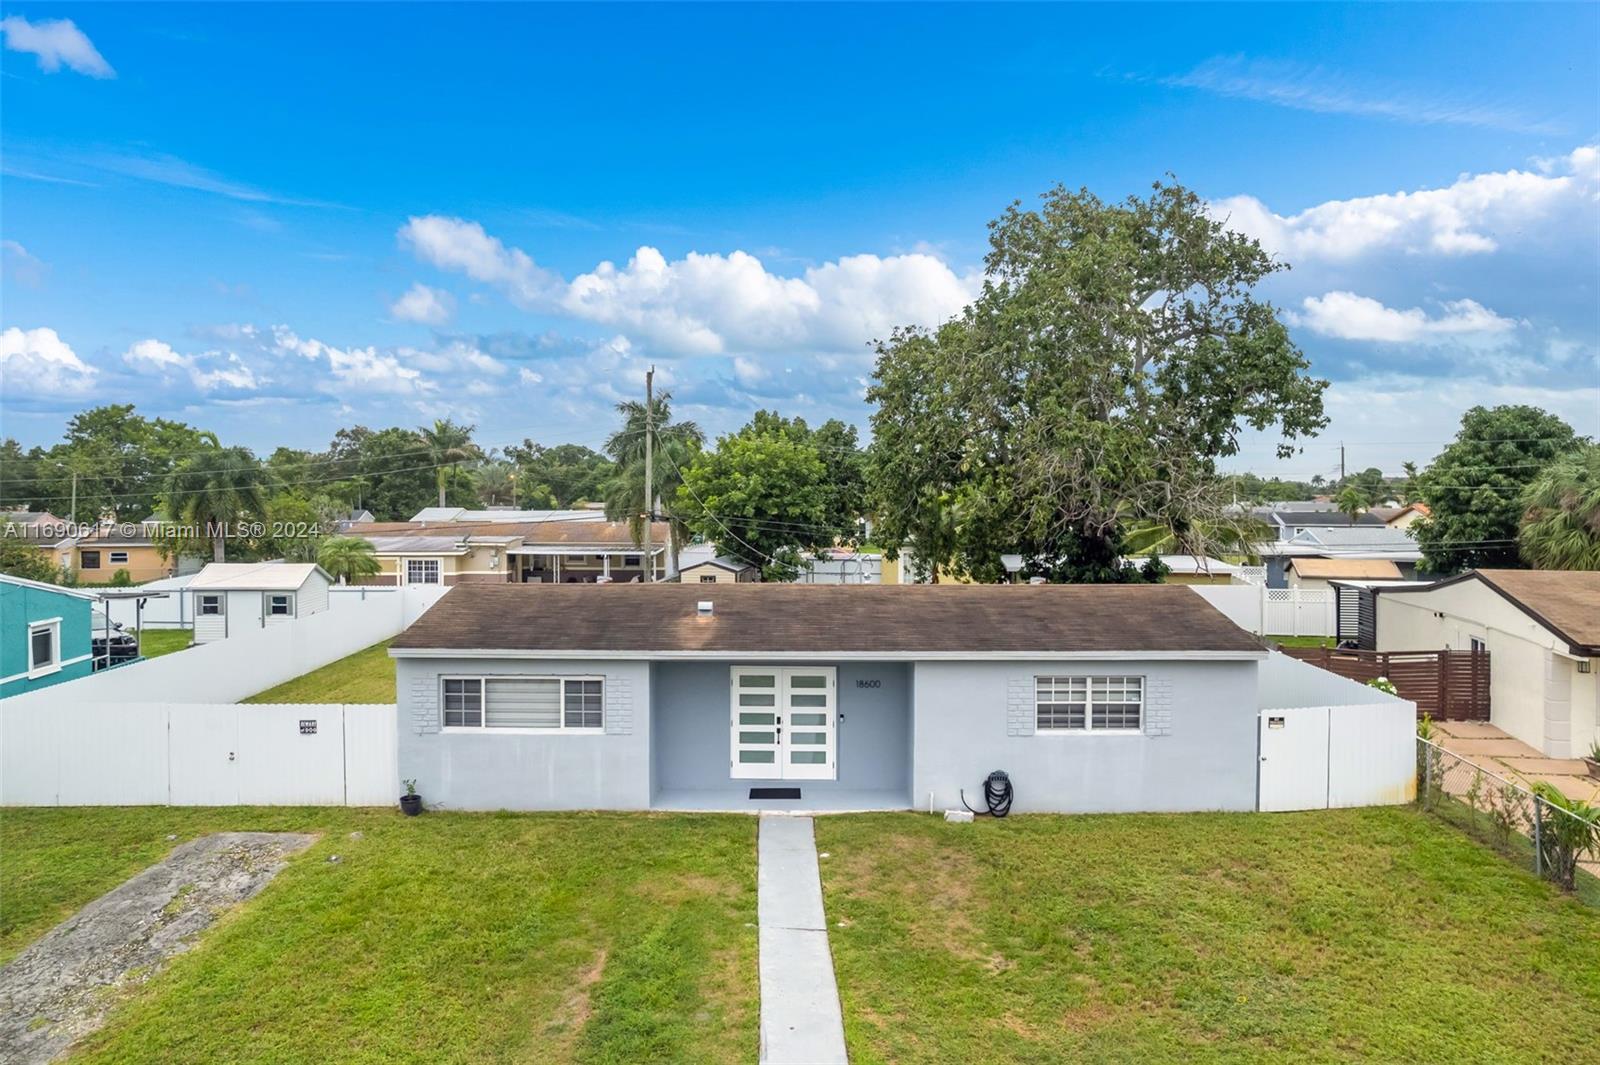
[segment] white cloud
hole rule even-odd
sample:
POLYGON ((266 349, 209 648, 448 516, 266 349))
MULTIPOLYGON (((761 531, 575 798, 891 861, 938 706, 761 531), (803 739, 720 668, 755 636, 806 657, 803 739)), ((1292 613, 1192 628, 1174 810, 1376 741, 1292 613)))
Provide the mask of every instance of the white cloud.
POLYGON ((530 309, 548 300, 559 287, 560 279, 537 265, 527 254, 518 249, 508 249, 497 239, 488 235, 479 223, 435 215, 411 218, 398 234, 401 243, 410 245, 419 258, 441 269, 463 273, 475 280, 502 288, 517 306, 530 309))
POLYGON ((1212 202, 1208 210, 1233 229, 1259 239, 1267 250, 1296 264, 1313 260, 1347 261, 1382 251, 1457 256, 1494 252, 1505 239, 1519 237, 1530 224, 1572 215, 1573 224, 1593 227, 1600 179, 1600 150, 1587 145, 1556 161, 1546 161, 1547 173, 1514 170, 1462 176, 1448 187, 1330 201, 1289 216, 1276 214, 1255 197, 1243 195, 1212 202))
POLYGON ((37 287, 42 283, 46 267, 44 263, 27 251, 25 247, 14 239, 0 240, 0 275, 30 287, 37 287))
POLYGON ((1496 101, 1453 99, 1418 94, 1398 85, 1376 86, 1371 75, 1352 78, 1315 66, 1266 60, 1252 60, 1237 55, 1213 57, 1185 74, 1160 79, 1161 84, 1204 91, 1221 96, 1251 100, 1310 112, 1350 114, 1423 124, 1452 124, 1541 133, 1560 132, 1548 123, 1531 119, 1496 101))
POLYGON ((720 254, 691 253, 670 262, 654 247, 642 246, 623 267, 608 261, 568 282, 541 267, 521 249, 509 248, 474 222, 436 216, 412 217, 398 235, 422 260, 502 289, 518 307, 618 328, 668 354, 713 355, 730 351, 852 351, 904 324, 936 325, 957 313, 979 290, 979 274, 958 275, 937 257, 924 253, 891 256, 855 255, 808 269, 799 277, 772 274, 758 257, 743 251, 720 254))
POLYGON ((288 325, 272 325, 272 351, 278 355, 293 355, 311 361, 326 361, 334 381, 320 384, 323 390, 337 393, 346 388, 372 393, 403 395, 432 391, 434 385, 423 378, 421 371, 406 365, 393 353, 383 352, 373 346, 340 348, 313 338, 301 339, 288 325))
POLYGON ((35 55, 40 69, 48 73, 58 72, 63 65, 78 73, 97 78, 115 78, 115 72, 84 33, 70 20, 43 20, 34 24, 23 17, 12 15, 0 20, 0 29, 4 32, 6 49, 35 55))
POLYGON ((211 350, 195 355, 181 354, 166 342, 150 337, 135 343, 123 354, 123 361, 136 371, 162 373, 184 373, 198 391, 209 394, 218 391, 256 391, 262 384, 253 371, 236 353, 211 350))
POLYGON ((453 296, 447 291, 432 288, 418 281, 389 307, 392 316, 398 320, 429 325, 441 325, 447 323, 454 314, 456 304, 453 296))
POLYGON ((543 382, 544 379, 542 375, 528 368, 520 368, 518 375, 518 382, 525 385, 537 385, 543 382))
POLYGON ((769 376, 766 370, 756 362, 744 356, 736 356, 733 360, 733 369, 735 378, 739 384, 747 388, 754 387, 762 382, 769 376))
POLYGON ((1431 316, 1422 308, 1399 309, 1388 307, 1378 300, 1346 291, 1334 291, 1304 299, 1296 320, 1318 334, 1339 339, 1393 343, 1439 343, 1456 340, 1503 339, 1517 327, 1517 321, 1499 315, 1470 298, 1441 303, 1439 315, 1431 316))
POLYGON ((53 329, 42 327, 25 331, 16 326, 0 332, 0 393, 49 397, 81 394, 90 388, 98 371, 81 360, 72 349, 53 329))

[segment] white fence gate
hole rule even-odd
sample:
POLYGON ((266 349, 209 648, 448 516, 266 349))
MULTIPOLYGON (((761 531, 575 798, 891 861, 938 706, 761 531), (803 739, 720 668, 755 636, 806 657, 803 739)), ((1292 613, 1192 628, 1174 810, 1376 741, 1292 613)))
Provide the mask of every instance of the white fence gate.
POLYGON ((1413 704, 1397 700, 1380 704, 1293 707, 1261 710, 1259 724, 1258 810, 1268 812, 1409 803, 1415 797, 1416 769, 1414 754, 1415 712, 1413 704))
POLYGON ((1191 589, 1241 627, 1258 635, 1283 636, 1333 636, 1337 633, 1333 593, 1327 590, 1294 588, 1274 589, 1253 583, 1226 585, 1191 585, 1191 589))
POLYGON ((18 806, 85 805, 392 805, 397 799, 396 707, 392 704, 269 705, 168 703, 21 705, 9 699, 0 705, 0 804, 18 806))

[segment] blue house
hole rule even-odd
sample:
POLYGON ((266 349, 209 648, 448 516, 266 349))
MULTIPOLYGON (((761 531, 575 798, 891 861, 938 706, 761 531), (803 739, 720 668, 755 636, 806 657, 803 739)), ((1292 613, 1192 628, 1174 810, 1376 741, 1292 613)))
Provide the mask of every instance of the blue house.
POLYGON ((92 651, 92 606, 97 597, 91 593, 0 574, 0 699, 91 674, 93 668, 92 651))

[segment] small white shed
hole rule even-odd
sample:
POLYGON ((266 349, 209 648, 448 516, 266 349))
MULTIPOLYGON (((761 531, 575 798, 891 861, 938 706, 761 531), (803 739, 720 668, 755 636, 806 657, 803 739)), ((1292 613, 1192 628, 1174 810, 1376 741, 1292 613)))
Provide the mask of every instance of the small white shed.
POLYGON ((325 611, 329 606, 330 574, 314 563, 261 562, 257 563, 208 563, 189 583, 183 594, 189 597, 196 644, 219 640, 243 632, 325 611))

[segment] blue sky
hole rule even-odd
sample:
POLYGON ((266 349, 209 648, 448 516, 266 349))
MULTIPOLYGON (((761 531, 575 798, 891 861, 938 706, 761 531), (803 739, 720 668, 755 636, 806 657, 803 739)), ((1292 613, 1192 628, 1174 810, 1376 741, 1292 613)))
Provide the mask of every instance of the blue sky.
POLYGON ((113 399, 214 429, 229 443, 321 447, 342 424, 411 425, 442 415, 477 422, 483 443, 602 441, 617 397, 635 395, 653 362, 687 414, 716 432, 738 426, 758 406, 866 424, 867 342, 899 323, 931 324, 956 310, 980 281, 987 220, 1058 181, 1119 199, 1169 171, 1295 267, 1268 287, 1330 391, 1331 427, 1297 459, 1269 463, 1270 441, 1250 438, 1236 465, 1303 476, 1332 469, 1342 440, 1355 467, 1431 457, 1472 402, 1534 402, 1600 433, 1600 7, 1582 6, 807 7, 79 5, 0 3, 6 46, 0 54, 0 350, 4 433, 30 444, 54 441, 71 411, 113 399))

